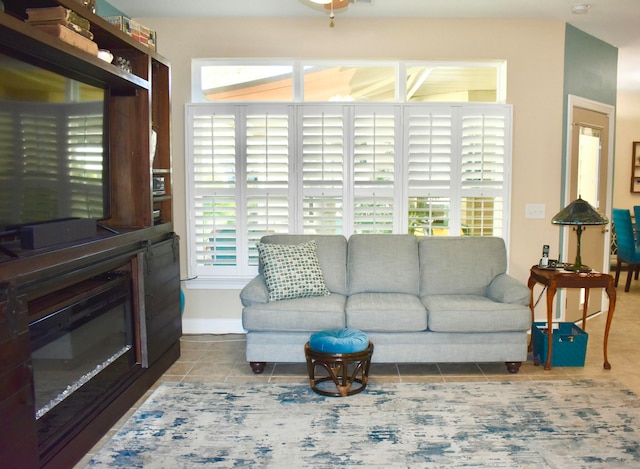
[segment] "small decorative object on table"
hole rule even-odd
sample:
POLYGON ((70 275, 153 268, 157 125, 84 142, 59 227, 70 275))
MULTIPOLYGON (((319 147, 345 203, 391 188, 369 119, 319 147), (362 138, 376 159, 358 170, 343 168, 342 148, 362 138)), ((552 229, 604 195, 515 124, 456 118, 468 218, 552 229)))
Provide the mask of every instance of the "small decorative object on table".
POLYGON ((104 49, 100 49, 98 52, 98 58, 108 63, 112 63, 112 62, 114 58, 113 54, 108 50, 104 49))
POLYGON ((88 9, 94 14, 96 13, 96 9, 95 0, 75 0, 79 3, 80 3, 88 9))
POLYGON ((128 59, 118 56, 116 58, 115 56, 114 64, 116 65, 123 70, 130 73, 132 72, 132 68, 131 63, 128 59))
POLYGON ((373 351, 373 343, 369 341, 368 337, 364 332, 354 329, 344 328, 313 333, 305 346, 305 352, 311 388, 317 393, 328 396, 349 396, 361 392, 367 386, 371 358, 373 351), (327 372, 327 376, 318 378, 315 373, 317 365, 323 367, 327 372), (331 381, 336 386, 337 391, 330 390, 320 384, 331 381), (358 387, 352 388, 353 383, 359 383, 358 387))

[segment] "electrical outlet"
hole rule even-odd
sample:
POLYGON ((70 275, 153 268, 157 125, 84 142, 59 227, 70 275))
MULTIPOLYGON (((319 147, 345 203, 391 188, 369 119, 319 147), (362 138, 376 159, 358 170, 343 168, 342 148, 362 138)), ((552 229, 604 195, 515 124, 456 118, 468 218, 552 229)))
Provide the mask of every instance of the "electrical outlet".
POLYGON ((525 211, 525 218, 530 219, 545 219, 545 204, 526 204, 525 211))

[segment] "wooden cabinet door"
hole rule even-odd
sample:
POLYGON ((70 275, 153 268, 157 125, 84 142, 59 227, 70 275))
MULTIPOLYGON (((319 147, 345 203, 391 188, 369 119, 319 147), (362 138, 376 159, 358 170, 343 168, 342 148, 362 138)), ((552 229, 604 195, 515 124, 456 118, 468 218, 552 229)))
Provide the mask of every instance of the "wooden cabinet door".
POLYGON ((153 364, 158 358, 180 339, 182 334, 181 323, 180 303, 179 252, 177 234, 170 239, 149 246, 144 256, 145 262, 144 288, 145 294, 145 316, 149 365, 153 364))
POLYGON ((30 359, 30 347, 26 301, 21 297, 17 296, 15 287, 8 283, 1 283, 0 288, 0 364, 0 431, 0 468, 17 468, 26 469, 39 467, 38 446, 35 419, 35 410, 30 359))

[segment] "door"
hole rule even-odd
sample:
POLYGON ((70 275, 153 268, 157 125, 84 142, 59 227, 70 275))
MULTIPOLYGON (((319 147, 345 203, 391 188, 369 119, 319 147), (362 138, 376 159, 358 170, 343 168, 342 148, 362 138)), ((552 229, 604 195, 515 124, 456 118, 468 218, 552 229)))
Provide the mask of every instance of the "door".
MULTIPOLYGON (((598 212, 606 216, 609 212, 610 196, 611 191, 609 134, 610 130, 609 114, 574 104, 571 108, 570 137, 568 196, 565 206, 579 197, 591 204, 598 212)), ((581 238, 581 261, 596 271, 609 272, 609 225, 587 226, 581 238)), ((585 295, 585 290, 569 289, 566 293, 565 321, 574 322, 582 318, 585 295)), ((565 228, 566 246, 564 261, 572 263, 575 259, 577 248, 577 236, 571 228, 565 228)), ((606 298, 600 290, 590 292, 588 307, 588 315, 596 313, 606 308, 606 298)))

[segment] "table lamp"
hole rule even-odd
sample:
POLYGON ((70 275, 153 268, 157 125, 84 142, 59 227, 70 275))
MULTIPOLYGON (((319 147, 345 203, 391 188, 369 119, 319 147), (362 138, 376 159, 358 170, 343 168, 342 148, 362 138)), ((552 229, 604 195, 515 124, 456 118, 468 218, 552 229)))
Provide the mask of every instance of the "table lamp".
POLYGON ((570 265, 565 265, 565 270, 580 272, 588 272, 593 270, 587 266, 582 264, 581 257, 581 235, 585 225, 603 225, 608 223, 608 219, 597 212, 595 208, 585 201, 580 197, 571 203, 552 218, 552 223, 558 225, 572 225, 577 233, 577 251, 575 263, 570 265))

